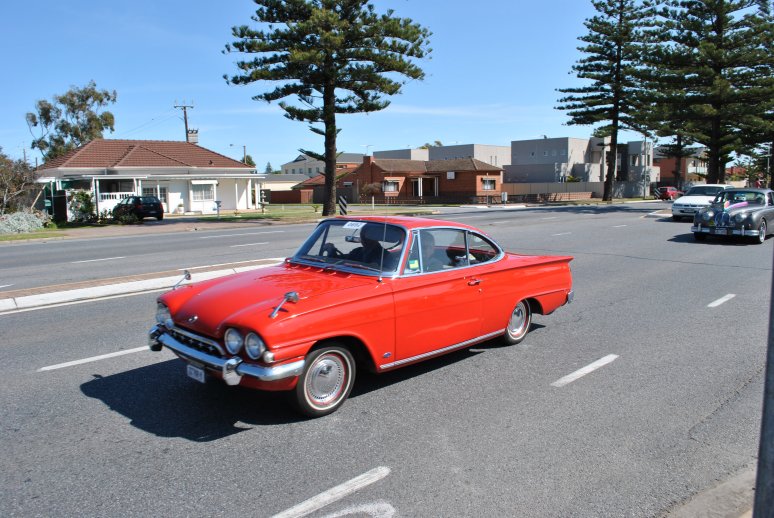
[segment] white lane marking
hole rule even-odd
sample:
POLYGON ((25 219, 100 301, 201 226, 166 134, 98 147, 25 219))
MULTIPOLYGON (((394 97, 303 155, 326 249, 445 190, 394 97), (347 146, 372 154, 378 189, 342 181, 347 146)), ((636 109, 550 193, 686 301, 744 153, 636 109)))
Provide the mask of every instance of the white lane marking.
POLYGON ((552 236, 558 236, 569 235, 572 233, 570 232, 563 232, 565 233, 560 233, 552 234, 552 236))
POLYGON ((12 284, 8 284, 6 285, 0 285, 0 289, 3 288, 10 287, 14 285, 12 284))
POLYGON ((279 231, 269 231, 255 232, 235 234, 230 234, 210 236, 199 236, 199 239, 211 239, 229 237, 248 236, 252 235, 269 234, 279 233, 283 233, 286 231, 277 230, 279 231))
POLYGON ((115 357, 149 350, 147 346, 143 346, 134 349, 124 350, 116 352, 82 359, 44 367, 37 370, 39 372, 54 370, 78 365, 115 357))
POLYGON ((361 489, 386 477, 390 472, 390 468, 385 466, 380 466, 350 480, 332 488, 274 516, 273 518, 299 518, 310 514, 361 489))
POLYGON ((728 294, 710 303, 707 307, 712 308, 717 307, 726 302, 734 298, 736 294, 728 294))
POLYGON ((122 259, 126 257, 124 256, 120 256, 118 257, 102 258, 98 259, 86 260, 77 261, 73 261, 69 264, 87 263, 92 262, 107 261, 111 260, 122 259))
POLYGON ((625 224, 621 225, 616 225, 611 228, 620 228, 628 226, 625 224))
POLYGON ((169 291, 169 288, 161 288, 141 292, 137 292, 122 294, 107 296, 102 296, 97 298, 77 300, 34 307, 24 308, 0 312, 0 317, 13 314, 35 311, 43 310, 80 304, 94 302, 99 302, 119 298, 129 297, 139 295, 144 295, 150 293, 162 292, 169 291))
POLYGON ((549 220, 558 219, 558 217, 556 216, 552 217, 547 217, 539 218, 542 220, 549 220))
POLYGON ((612 362, 618 358, 618 355, 610 354, 554 382, 550 385, 558 388, 566 385, 612 362))
POLYGON ((226 263, 222 263, 209 265, 186 267, 188 268, 182 268, 176 269, 182 272, 186 270, 191 270, 209 268, 223 266, 228 266, 236 264, 251 263, 255 262, 258 260, 273 261, 282 262, 286 258, 282 257, 280 258, 276 258, 254 259, 241 261, 237 261, 226 263))
POLYGON ((259 245, 265 245, 269 243, 267 242, 256 242, 258 243, 253 243, 234 245, 229 246, 233 248, 236 247, 254 246, 259 245))
POLYGON ((346 516, 358 516, 365 515, 372 518, 391 518, 396 515, 396 511, 394 507, 387 502, 381 501, 372 503, 364 504, 349 507, 331 514, 327 514, 322 518, 342 518, 346 516))

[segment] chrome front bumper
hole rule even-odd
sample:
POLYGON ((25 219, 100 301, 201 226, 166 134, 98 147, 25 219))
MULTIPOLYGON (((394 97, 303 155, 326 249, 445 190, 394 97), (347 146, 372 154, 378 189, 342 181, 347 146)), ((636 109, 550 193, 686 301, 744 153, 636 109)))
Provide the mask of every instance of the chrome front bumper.
POLYGON ((755 237, 759 236, 759 230, 755 229, 748 229, 724 228, 720 230, 723 232, 719 232, 713 227, 704 226, 698 225, 700 226, 693 225, 690 230, 695 233, 704 233, 712 235, 719 235, 723 236, 730 235, 738 236, 755 237))
POLYGON ((160 351, 163 346, 168 348, 184 360, 211 370, 220 371, 225 382, 229 385, 238 385, 244 375, 245 376, 268 382, 299 376, 303 370, 305 362, 303 359, 290 363, 269 367, 246 363, 240 358, 235 356, 227 359, 218 357, 208 354, 182 343, 167 333, 166 328, 156 325, 149 332, 149 348, 153 351, 160 351))

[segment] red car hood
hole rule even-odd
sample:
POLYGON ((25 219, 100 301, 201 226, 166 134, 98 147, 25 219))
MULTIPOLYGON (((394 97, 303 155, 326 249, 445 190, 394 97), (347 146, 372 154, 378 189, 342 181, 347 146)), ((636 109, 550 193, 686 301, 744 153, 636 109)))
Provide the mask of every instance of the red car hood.
POLYGON ((259 330, 268 324, 279 324, 288 318, 329 304, 330 298, 324 295, 339 293, 334 299, 342 301, 358 297, 354 294, 340 295, 342 291, 375 286, 376 278, 338 272, 324 271, 318 268, 283 264, 263 269, 250 271, 199 283, 191 284, 163 294, 159 299, 168 306, 177 325, 208 336, 221 337, 226 328, 224 324, 241 325, 259 330), (275 319, 268 318, 276 306, 282 302, 285 294, 292 291, 298 292, 299 303, 285 303, 275 319))

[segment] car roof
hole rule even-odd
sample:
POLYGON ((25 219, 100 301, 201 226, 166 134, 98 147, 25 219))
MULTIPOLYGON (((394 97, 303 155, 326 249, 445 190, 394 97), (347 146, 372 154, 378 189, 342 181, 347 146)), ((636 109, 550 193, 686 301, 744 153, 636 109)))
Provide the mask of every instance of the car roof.
POLYGON ((332 219, 374 222, 392 224, 402 226, 409 230, 421 228, 438 227, 450 227, 461 228, 475 231, 486 235, 481 229, 462 223, 444 220, 419 217, 401 216, 364 216, 360 217, 350 216, 338 216, 332 219))

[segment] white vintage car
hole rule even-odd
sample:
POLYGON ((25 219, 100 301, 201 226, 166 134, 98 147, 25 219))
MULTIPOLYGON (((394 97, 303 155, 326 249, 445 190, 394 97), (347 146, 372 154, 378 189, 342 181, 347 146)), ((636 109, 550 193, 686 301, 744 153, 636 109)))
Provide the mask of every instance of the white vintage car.
POLYGON ((679 221, 683 218, 688 218, 692 221, 694 215, 702 209, 708 207, 717 194, 723 190, 732 188, 734 186, 723 184, 704 184, 691 187, 685 194, 674 201, 672 207, 672 220, 679 221))

